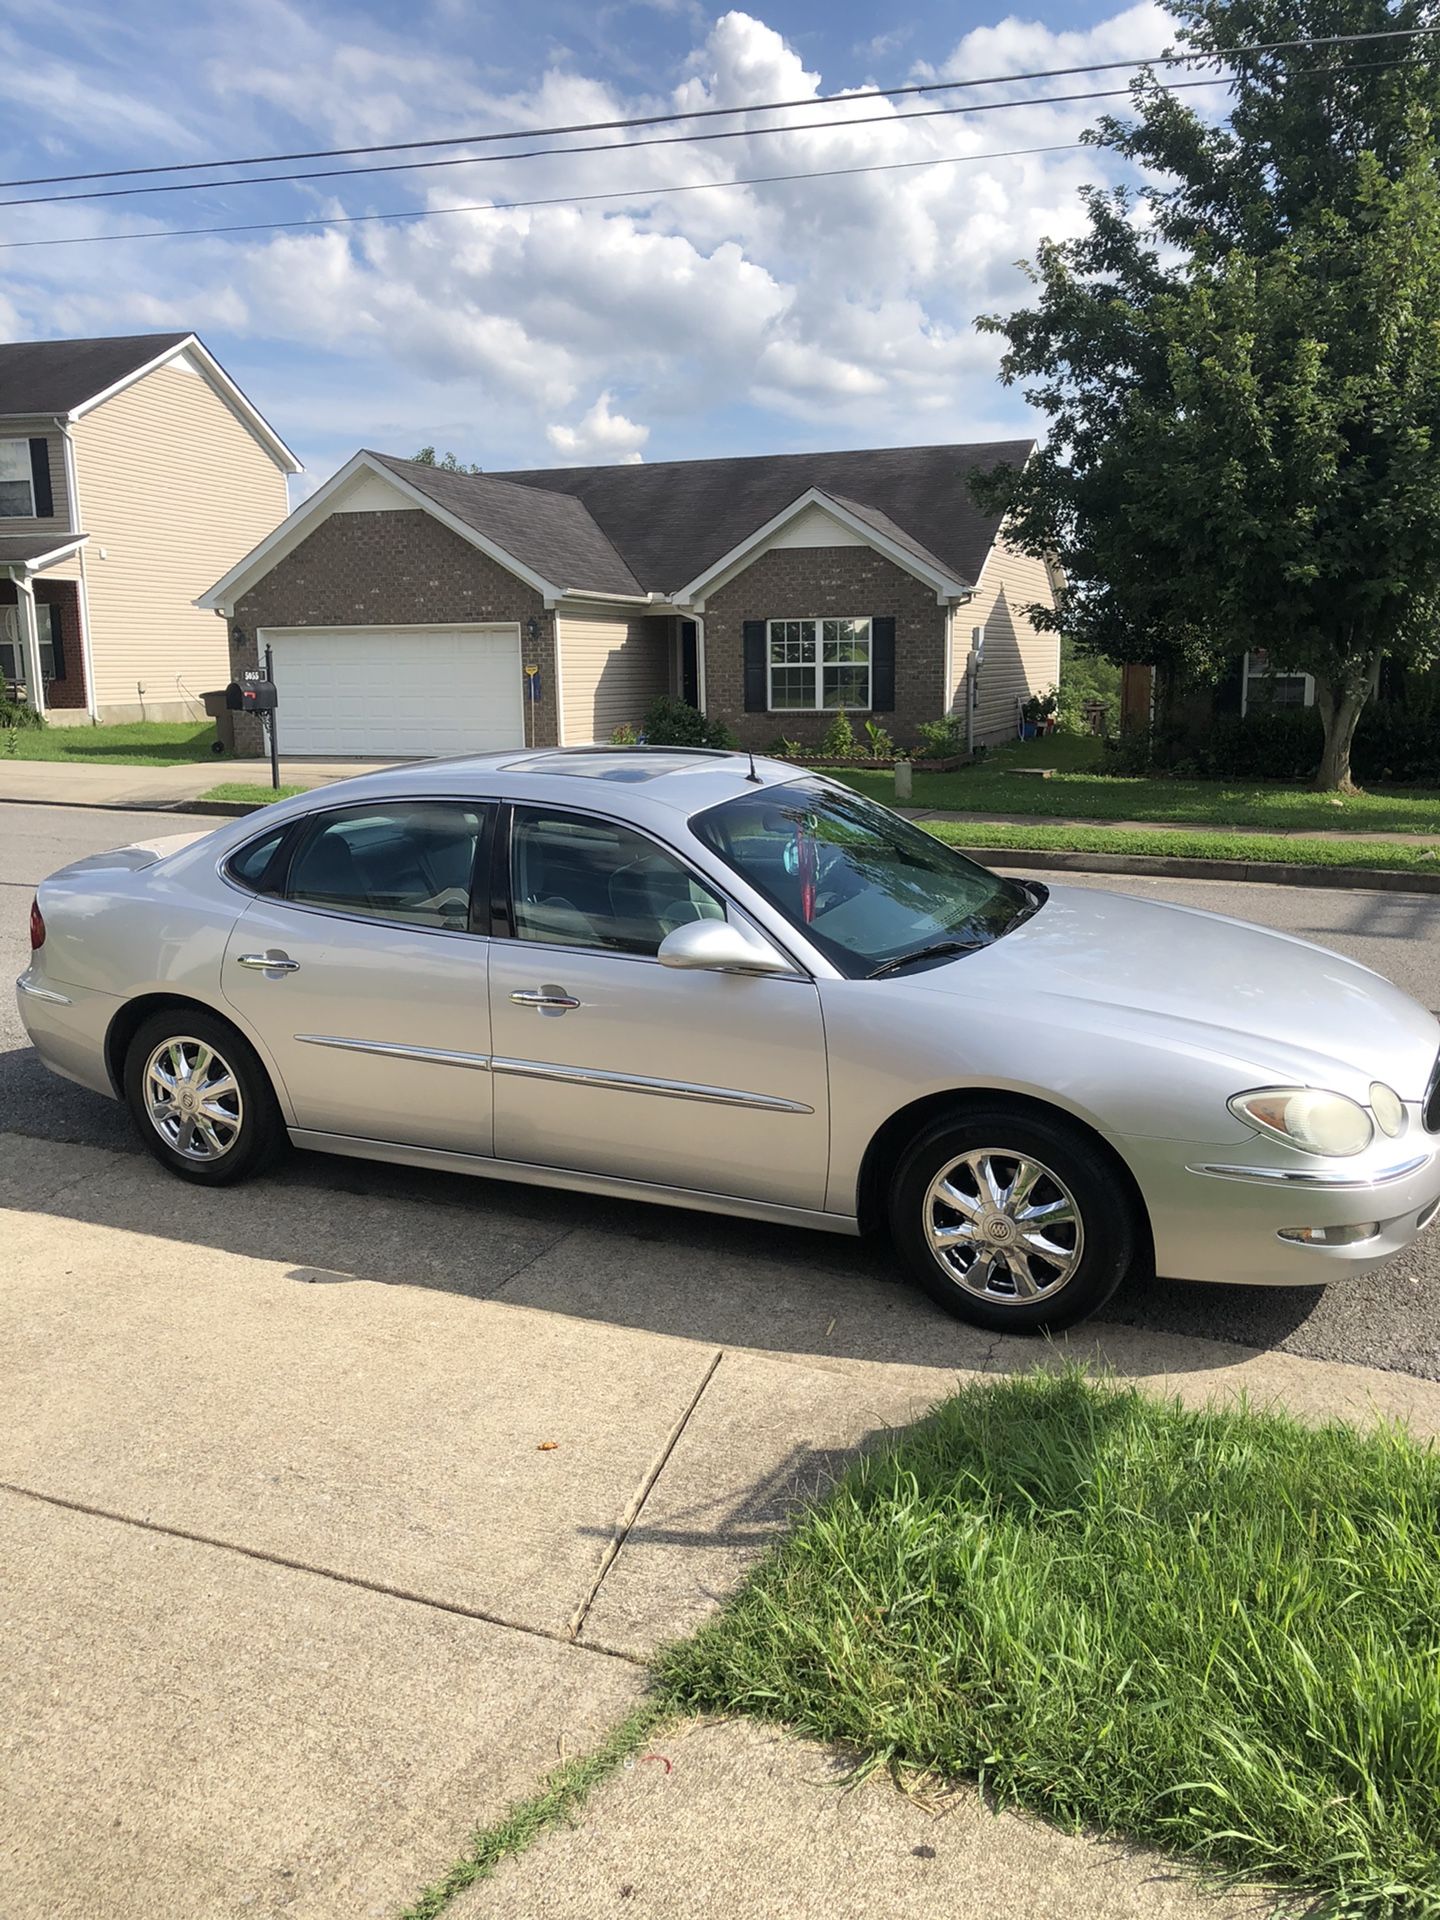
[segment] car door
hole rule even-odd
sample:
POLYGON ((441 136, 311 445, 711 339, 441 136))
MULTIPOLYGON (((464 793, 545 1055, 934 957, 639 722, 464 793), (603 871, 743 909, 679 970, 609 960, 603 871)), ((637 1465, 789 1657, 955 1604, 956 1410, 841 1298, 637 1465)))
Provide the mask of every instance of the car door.
MULTIPOLYGON (((264 1042, 279 1069, 300 1129, 478 1154, 492 1152, 487 932, 471 930, 474 874, 487 874, 492 807, 460 799, 396 799, 344 806, 311 815, 256 883, 262 888, 232 929, 222 965, 222 991, 264 1042)), ((230 878, 243 885, 243 871, 231 862, 230 878)))
POLYGON ((810 1209, 823 1207, 828 1157, 827 1075, 823 1029, 815 984, 803 973, 764 976, 672 969, 655 958, 664 935, 687 919, 743 917, 675 853, 644 834, 595 813, 518 804, 500 824, 495 862, 507 936, 492 941, 490 974, 496 1155, 508 1159, 810 1209))

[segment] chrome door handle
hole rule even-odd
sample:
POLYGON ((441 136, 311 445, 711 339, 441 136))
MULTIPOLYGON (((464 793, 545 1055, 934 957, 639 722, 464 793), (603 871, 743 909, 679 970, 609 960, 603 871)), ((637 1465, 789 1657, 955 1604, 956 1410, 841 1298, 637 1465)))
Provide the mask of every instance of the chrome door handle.
POLYGON ((292 973, 299 970, 300 964, 282 953, 250 954, 237 956, 237 964, 249 969, 271 973, 292 973))
POLYGON ((517 1005, 540 1010, 564 1011, 578 1009, 582 1003, 559 988, 548 987, 537 990, 511 992, 510 1000, 517 1005))

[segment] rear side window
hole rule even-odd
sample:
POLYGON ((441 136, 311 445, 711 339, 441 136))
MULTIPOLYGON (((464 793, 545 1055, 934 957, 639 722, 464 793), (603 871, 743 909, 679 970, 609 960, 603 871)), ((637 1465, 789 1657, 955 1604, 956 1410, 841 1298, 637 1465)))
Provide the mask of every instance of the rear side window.
POLYGON ((287 829, 282 826, 250 842, 229 859, 225 870, 229 877, 244 887, 261 894, 276 891, 277 856, 287 829))
POLYGON ((354 808, 325 815, 313 823, 290 863, 287 899, 299 905, 448 931, 469 931, 472 881, 488 822, 484 808, 457 801, 399 801, 354 808))

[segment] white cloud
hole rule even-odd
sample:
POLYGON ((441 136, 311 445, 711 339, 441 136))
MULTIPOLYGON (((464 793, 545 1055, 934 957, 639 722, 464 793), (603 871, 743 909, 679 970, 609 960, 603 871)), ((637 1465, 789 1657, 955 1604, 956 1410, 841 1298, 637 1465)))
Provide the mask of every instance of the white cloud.
MULTIPOLYGON (((708 421, 753 409, 779 419, 771 441, 896 441, 1015 428, 1026 416, 994 383, 998 346, 973 330, 976 314, 1019 305, 1030 293, 1016 265, 1043 237, 1076 231, 1081 184, 1116 177, 1114 159, 1074 144, 1106 102, 1028 103, 1003 112, 934 114, 935 107, 1088 89, 1087 80, 822 106, 816 96, 867 83, 862 72, 820 73, 766 21, 738 9, 699 22, 690 53, 667 71, 636 58, 637 86, 581 70, 583 55, 560 55, 526 87, 486 67, 484 40, 455 9, 453 46, 437 31, 425 35, 277 0, 245 0, 231 11, 205 15, 204 60, 190 71, 182 116, 168 139, 189 144, 210 119, 205 150, 245 152, 487 131, 793 99, 816 103, 783 116, 744 113, 695 128, 739 136, 687 145, 636 145, 676 127, 583 137, 603 151, 318 182, 263 199, 237 191, 183 201, 17 210, 6 238, 277 217, 322 219, 398 208, 493 207, 408 222, 9 255, 0 331, 90 332, 179 325, 209 329, 276 370, 266 400, 288 440, 314 435, 322 464, 363 442, 407 451, 433 441, 489 466, 622 458, 705 451, 708 421), (617 191, 627 199, 516 209, 505 202, 617 191), (831 174, 828 178, 744 185, 765 175, 831 174), (662 196, 663 185, 706 189, 662 196)), ((932 77, 959 78, 1152 55, 1174 36, 1170 15, 1141 3, 1077 32, 1010 14, 942 46, 906 41, 932 77)), ((29 66, 40 137, 86 103, 148 138, 157 92, 149 77, 125 95, 100 57, 65 83, 29 66)), ((858 51, 867 60, 893 54, 906 29, 892 27, 858 51)), ((672 34, 695 16, 683 3, 668 23, 672 34)))
POLYGON ((547 439, 567 464, 600 463, 610 461, 637 463, 643 459, 641 449, 649 436, 650 429, 611 409, 612 394, 607 390, 602 392, 574 428, 554 423, 546 428, 547 439))

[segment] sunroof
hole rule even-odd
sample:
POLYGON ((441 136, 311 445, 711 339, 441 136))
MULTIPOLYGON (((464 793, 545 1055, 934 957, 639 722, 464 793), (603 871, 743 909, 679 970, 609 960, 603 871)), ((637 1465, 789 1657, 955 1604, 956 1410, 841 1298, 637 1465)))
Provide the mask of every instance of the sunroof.
POLYGON ((694 768, 709 757, 681 751, 671 754, 654 750, 635 752, 598 750, 593 752, 556 751, 544 752, 507 763, 506 771, 529 771, 603 780, 621 784, 644 783, 670 773, 694 768))

